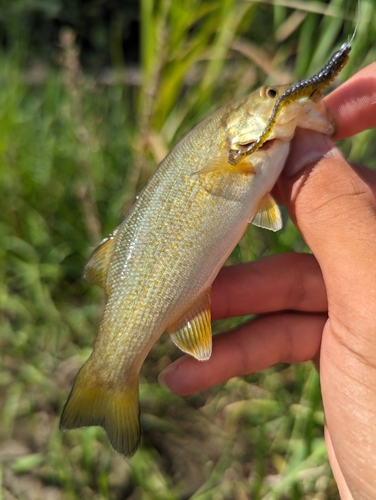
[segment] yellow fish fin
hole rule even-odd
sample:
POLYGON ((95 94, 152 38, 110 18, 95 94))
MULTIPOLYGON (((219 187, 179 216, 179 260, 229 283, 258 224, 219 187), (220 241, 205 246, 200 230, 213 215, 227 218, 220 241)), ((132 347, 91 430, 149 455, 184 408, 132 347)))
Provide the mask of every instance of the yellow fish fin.
POLYGON ((110 444, 117 452, 129 457, 136 452, 140 439, 140 425, 139 418, 140 414, 139 403, 138 379, 133 385, 122 387, 120 383, 119 387, 102 384, 98 381, 98 374, 91 372, 86 363, 79 372, 71 392, 63 410, 60 422, 60 429, 64 431, 80 427, 98 425, 103 427, 107 433, 110 444))
POLYGON ((211 295, 211 288, 204 292, 185 316, 180 319, 177 323, 167 330, 173 341, 182 351, 187 353, 202 361, 209 359, 212 351, 212 340, 211 317, 210 309, 211 295))
POLYGON ((106 290, 106 284, 109 265, 111 256, 115 247, 116 241, 116 236, 119 228, 117 227, 108 237, 102 240, 102 241, 94 251, 85 267, 84 278, 91 283, 98 285, 106 290))
POLYGON ((218 157, 207 163, 204 168, 192 174, 198 177, 202 188, 210 194, 225 199, 235 201, 241 198, 244 186, 244 178, 251 178, 255 172, 253 165, 249 162, 248 157, 235 165, 228 164, 227 159, 218 157))
POLYGON ((235 165, 228 163, 227 157, 217 157, 208 162, 205 167, 198 171, 193 173, 192 175, 198 175, 210 173, 217 173, 224 172, 235 173, 239 173, 254 174, 255 170, 252 164, 247 157, 240 161, 235 165))
POLYGON ((253 224, 260 227, 274 231, 277 231, 283 227, 282 218, 280 210, 278 206, 272 197, 268 192, 261 200, 256 212, 252 219, 249 221, 253 224))

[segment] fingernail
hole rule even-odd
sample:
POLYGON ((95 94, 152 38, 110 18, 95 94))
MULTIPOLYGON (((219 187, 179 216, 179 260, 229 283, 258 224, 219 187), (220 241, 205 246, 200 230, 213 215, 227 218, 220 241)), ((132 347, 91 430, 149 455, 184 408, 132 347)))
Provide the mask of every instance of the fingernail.
POLYGON ((165 381, 166 370, 169 370, 167 369, 165 370, 159 374, 158 379, 159 384, 165 388, 169 388, 168 387, 165 381))
POLYGON ((308 165, 317 162, 322 158, 331 154, 336 147, 332 140, 328 136, 318 133, 298 129, 293 141, 292 142, 289 156, 288 156, 284 170, 284 177, 292 177, 308 165))
POLYGON ((186 358, 187 357, 183 356, 171 364, 166 368, 159 374, 158 379, 159 382, 162 386, 171 390, 173 386, 177 385, 173 383, 173 375, 177 370, 181 364, 186 358))

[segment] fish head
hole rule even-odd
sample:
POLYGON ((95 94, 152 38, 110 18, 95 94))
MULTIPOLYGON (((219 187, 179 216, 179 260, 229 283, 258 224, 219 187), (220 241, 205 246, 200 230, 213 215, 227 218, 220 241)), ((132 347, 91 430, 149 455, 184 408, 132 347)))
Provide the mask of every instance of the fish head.
MULTIPOLYGON (((222 120, 225 130, 226 147, 230 150, 245 150, 261 136, 272 114, 275 105, 278 99, 291 85, 263 86, 235 104, 224 115, 222 120)), ((292 102, 286 102, 277 117, 276 122, 268 139, 260 150, 267 150, 280 141, 289 143, 294 135, 296 127, 311 129, 331 136, 335 129, 333 120, 322 99, 323 94, 315 94, 314 98, 303 97, 292 102)))

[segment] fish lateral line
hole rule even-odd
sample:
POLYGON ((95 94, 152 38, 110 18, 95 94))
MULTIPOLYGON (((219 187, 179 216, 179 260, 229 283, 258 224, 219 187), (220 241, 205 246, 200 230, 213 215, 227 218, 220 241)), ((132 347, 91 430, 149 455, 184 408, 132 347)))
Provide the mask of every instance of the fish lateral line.
MULTIPOLYGON (((259 137, 247 147, 243 149, 230 149, 228 153, 228 163, 235 166, 241 158, 249 155, 255 152, 263 146, 270 136, 275 126, 278 117, 284 106, 288 105, 292 102, 304 97, 312 98, 316 94, 318 94, 332 82, 348 62, 350 52, 352 48, 351 44, 355 36, 360 20, 360 0, 357 1, 357 15, 355 27, 352 35, 349 41, 342 44, 338 50, 334 52, 325 65, 318 73, 309 78, 299 80, 297 83, 291 85, 277 100, 274 106, 270 117, 263 131, 259 137)), ((275 97, 276 93, 274 95, 269 92, 267 96, 271 98, 275 97)))

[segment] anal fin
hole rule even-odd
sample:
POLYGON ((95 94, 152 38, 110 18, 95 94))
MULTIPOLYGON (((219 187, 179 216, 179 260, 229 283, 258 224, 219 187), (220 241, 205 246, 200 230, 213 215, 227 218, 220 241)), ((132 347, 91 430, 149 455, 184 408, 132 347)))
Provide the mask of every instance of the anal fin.
POLYGON ((201 361, 209 359, 212 351, 212 335, 210 307, 211 297, 211 289, 207 289, 200 297, 189 311, 181 319, 178 323, 167 329, 173 341, 182 351, 191 355, 201 361))

